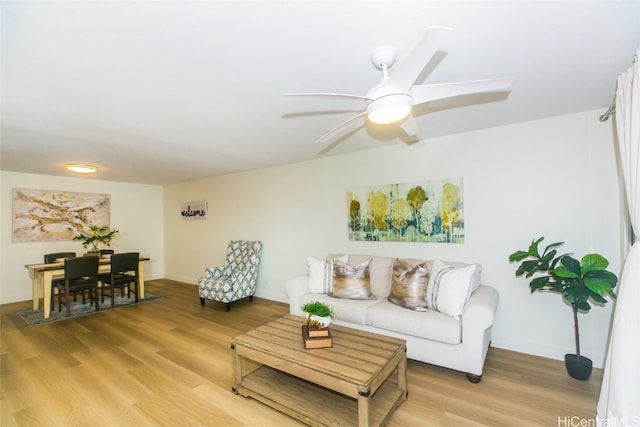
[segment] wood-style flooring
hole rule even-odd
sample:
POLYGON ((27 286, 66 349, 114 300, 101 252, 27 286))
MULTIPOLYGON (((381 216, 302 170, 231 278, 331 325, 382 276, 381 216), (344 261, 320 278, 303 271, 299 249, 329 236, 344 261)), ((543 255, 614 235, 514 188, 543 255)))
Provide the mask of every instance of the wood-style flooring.
MULTIPOLYGON (((168 280, 146 281, 145 290, 161 296, 159 300, 30 328, 15 312, 29 307, 31 301, 1 305, 0 426, 292 426, 300 423, 256 401, 233 394, 230 340, 237 335, 288 313, 288 305, 258 298, 232 303, 230 312, 225 312, 222 304, 209 301, 201 308, 196 286, 168 280)), ((568 378, 563 362, 492 348, 489 352, 482 383, 472 385, 462 373, 412 361, 408 365, 408 399, 395 411, 388 424, 394 426, 546 426, 593 425, 603 370, 595 369, 591 379, 585 382, 568 378)))

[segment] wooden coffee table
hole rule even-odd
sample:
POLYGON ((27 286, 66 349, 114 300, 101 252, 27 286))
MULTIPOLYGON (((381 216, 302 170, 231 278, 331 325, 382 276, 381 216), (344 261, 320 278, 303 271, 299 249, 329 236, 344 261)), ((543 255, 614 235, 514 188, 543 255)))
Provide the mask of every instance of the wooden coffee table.
POLYGON ((384 424, 394 409, 407 398, 406 355, 406 344, 404 340, 334 325, 330 327, 334 347, 317 349, 304 349, 301 328, 306 319, 297 316, 289 315, 256 328, 236 337, 232 341, 233 357, 234 393, 258 400, 309 425, 352 425, 367 426, 384 424))

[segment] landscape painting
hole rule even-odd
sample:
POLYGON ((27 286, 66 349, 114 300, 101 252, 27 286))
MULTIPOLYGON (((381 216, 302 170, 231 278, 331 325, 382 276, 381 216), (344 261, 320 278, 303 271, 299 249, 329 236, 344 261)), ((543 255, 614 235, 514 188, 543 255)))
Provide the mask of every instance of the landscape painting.
POLYGON ((28 189, 17 189, 13 188, 13 199, 12 238, 13 242, 23 242, 72 240, 74 235, 82 232, 86 232, 91 225, 102 226, 110 224, 110 195, 105 194, 28 189))
POLYGON ((393 184, 374 187, 351 189, 347 190, 349 240, 360 241, 381 241, 465 243, 464 223, 463 181, 461 177, 406 184, 393 184))

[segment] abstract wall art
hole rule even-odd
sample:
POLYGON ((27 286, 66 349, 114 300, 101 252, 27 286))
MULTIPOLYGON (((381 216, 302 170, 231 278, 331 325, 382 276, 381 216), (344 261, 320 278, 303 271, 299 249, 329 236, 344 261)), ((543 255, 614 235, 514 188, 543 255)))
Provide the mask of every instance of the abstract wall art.
POLYGON ((408 184, 393 184, 374 187, 347 189, 349 240, 360 241, 385 241, 463 243, 465 238, 464 219, 463 178, 449 178, 408 184))
POLYGON ((12 242, 24 242, 72 240, 74 235, 83 232, 87 232, 92 225, 101 226, 110 225, 110 194, 104 194, 58 191, 31 189, 13 189, 12 204, 12 242))

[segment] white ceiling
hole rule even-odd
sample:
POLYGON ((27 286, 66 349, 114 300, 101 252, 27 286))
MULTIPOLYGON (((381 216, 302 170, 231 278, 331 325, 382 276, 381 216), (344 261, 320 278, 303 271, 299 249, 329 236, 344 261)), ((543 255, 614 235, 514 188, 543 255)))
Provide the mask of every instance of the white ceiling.
POLYGON ((333 144, 321 145, 313 141, 363 108, 361 102, 280 100, 284 92, 330 92, 363 94, 382 78, 369 59, 374 47, 389 43, 399 48, 398 64, 405 58, 429 26, 451 26, 454 30, 417 82, 427 84, 502 77, 516 78, 508 96, 486 95, 433 102, 415 112, 424 144, 433 137, 606 107, 613 99, 616 77, 629 67, 640 44, 640 1, 305 1, 1 1, 2 69, 1 170, 52 175, 66 175, 61 166, 68 161, 95 164, 102 168, 96 179, 154 184, 165 184, 403 143, 402 131, 367 124, 333 144))

